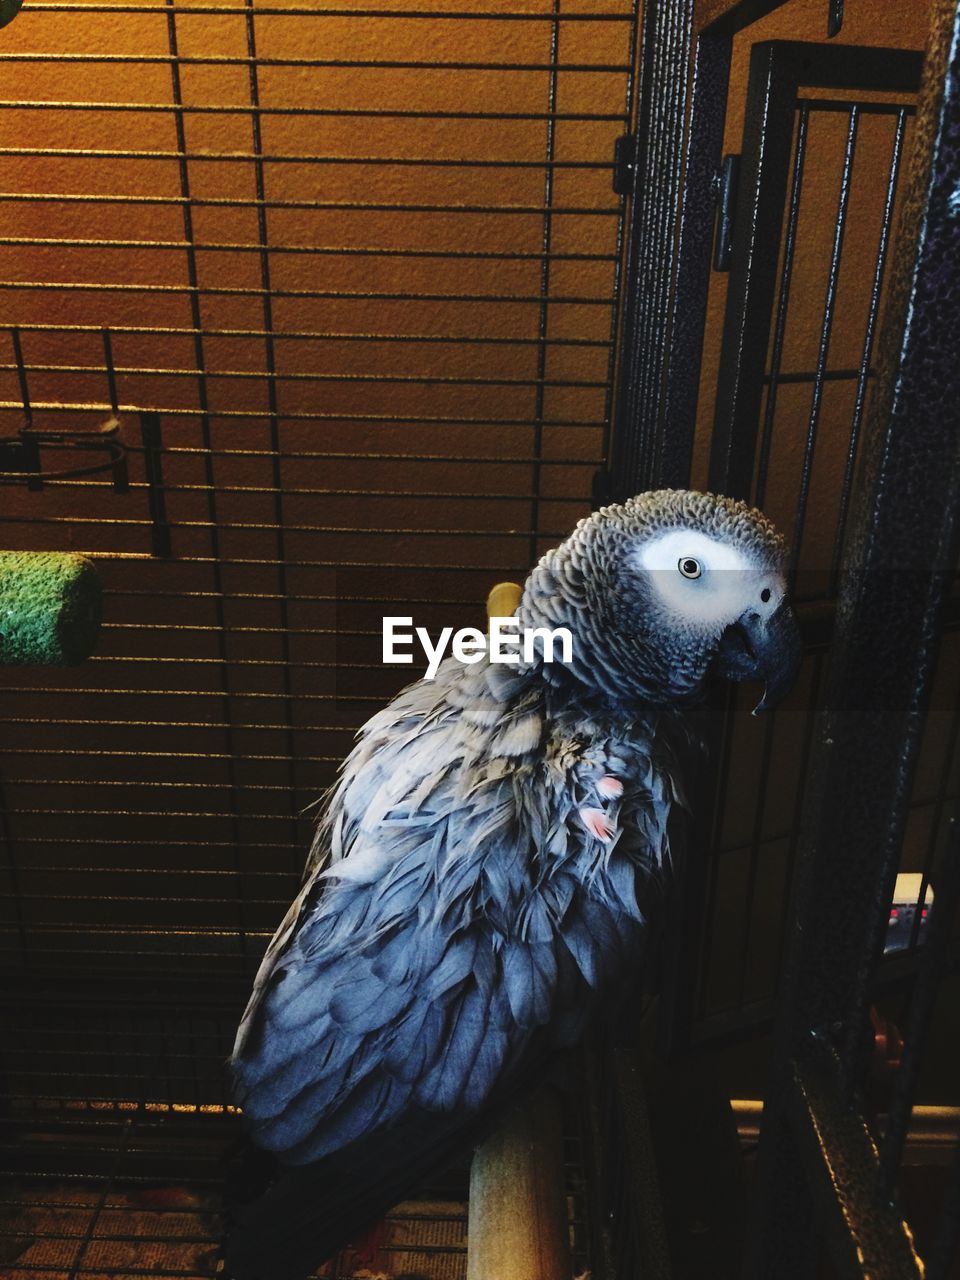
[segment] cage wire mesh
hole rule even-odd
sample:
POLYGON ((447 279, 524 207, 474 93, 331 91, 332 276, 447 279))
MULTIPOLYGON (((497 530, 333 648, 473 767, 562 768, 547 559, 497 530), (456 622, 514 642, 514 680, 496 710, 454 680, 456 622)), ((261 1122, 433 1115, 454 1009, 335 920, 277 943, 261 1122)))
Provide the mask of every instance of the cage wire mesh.
MULTIPOLYGON (((365 718, 414 673, 380 663, 381 616, 412 613, 429 628, 479 621, 488 587, 516 575, 588 510, 592 473, 606 454, 623 219, 609 180, 614 141, 629 122, 637 35, 634 1, 426 4, 60 3, 36 2, 3 32, 0 283, 8 329, 0 371, 0 435, 34 461, 12 463, 0 489, 5 547, 82 550, 96 559, 105 587, 105 624, 97 654, 80 669, 2 673, 3 1112, 4 1146, 16 1179, 4 1185, 4 1257, 10 1276, 195 1275, 208 1269, 217 1150, 232 1129, 221 1069, 252 972, 299 879, 315 801, 365 718)), ((457 1173, 392 1227, 390 1271, 457 1277, 464 1271, 464 1178, 457 1173)), ((571 1148, 572 1227, 583 1260, 575 1151, 571 1148)))
MULTIPOLYGON (((481 601, 495 580, 519 576, 588 509, 592 475, 607 456, 624 218, 609 181, 614 142, 630 123, 638 33, 633 0, 597 0, 576 10, 557 1, 311 7, 279 2, 38 3, 3 31, 0 280, 8 328, 0 372, 0 439, 34 451, 1 478, 2 543, 10 548, 83 550, 96 558, 106 589, 106 623, 97 655, 80 669, 0 673, 3 996, 7 1034, 1 1055, 4 1146, 17 1179, 2 1190, 10 1275, 197 1275, 209 1269, 218 1152, 233 1130, 221 1070, 252 972, 299 879, 315 800, 364 719, 414 673, 380 663, 381 616, 409 613, 429 629, 481 621, 481 601)), ((903 95, 803 95, 796 102, 791 180, 767 363, 755 495, 792 538, 808 619, 824 606, 792 702, 759 731, 733 695, 717 789, 694 1027, 701 1040, 771 1016, 805 772, 821 690, 830 610, 913 109, 903 95)), ((933 875, 960 769, 957 629, 945 640, 903 854, 903 869, 933 875)), ((464 1268, 464 1172, 456 1171, 395 1223, 390 1268, 453 1278, 464 1268)), ((707 328, 696 483, 704 483, 721 329, 707 328)), ((585 1261, 583 1161, 571 1136, 569 1176, 576 1258, 585 1261)))
POLYGON ((8 132, 31 144, 7 149, 7 194, 20 235, 6 238, 8 312, 22 316, 5 404, 8 431, 19 426, 25 392, 33 422, 90 430, 118 409, 131 472, 125 494, 103 476, 4 489, 6 542, 33 548, 74 544, 97 556, 108 592, 104 643, 89 665, 66 677, 6 678, 7 785, 10 843, 31 853, 19 869, 19 922, 7 936, 14 955, 34 970, 72 965, 149 970, 234 974, 257 949, 302 862, 301 811, 329 779, 358 721, 410 674, 382 670, 378 625, 385 608, 416 607, 430 624, 464 618, 496 577, 524 572, 531 555, 579 517, 606 431, 620 208, 608 185, 613 135, 623 128, 634 27, 629 5, 593 15, 382 13, 153 5, 93 6, 110 20, 78 36, 67 5, 39 5, 10 31, 5 57, 8 132), (152 557, 139 407, 160 409, 168 557, 152 557), (95 67, 134 64, 136 82, 108 82, 119 104, 74 102, 95 67), (124 129, 138 147, 102 147, 124 129), (294 56, 316 45, 326 57, 294 56))

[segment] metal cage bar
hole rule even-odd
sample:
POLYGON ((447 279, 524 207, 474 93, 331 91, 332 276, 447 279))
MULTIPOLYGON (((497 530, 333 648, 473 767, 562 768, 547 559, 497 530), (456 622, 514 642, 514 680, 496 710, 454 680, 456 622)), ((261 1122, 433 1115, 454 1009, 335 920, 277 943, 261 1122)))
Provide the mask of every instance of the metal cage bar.
MULTIPOLYGON (((818 731, 800 852, 797 906, 787 965, 776 1062, 764 1111, 761 1154, 761 1211, 751 1275, 807 1276, 813 1264, 809 1246, 784 1254, 782 1240, 813 1242, 814 1205, 827 1205, 828 1247, 843 1275, 918 1276, 923 1273, 909 1229, 877 1189, 880 1166, 863 1118, 850 1103, 862 1066, 871 978, 879 958, 898 861, 911 775, 927 704, 949 580, 958 553, 960 482, 956 449, 960 388, 945 319, 957 294, 957 227, 950 210, 960 118, 957 70, 960 53, 960 14, 952 0, 935 5, 935 24, 919 111, 912 170, 878 363, 878 384, 863 439, 825 706, 818 731), (829 883, 833 910, 821 910, 821 894, 829 883)), ((906 1103, 910 1102, 910 1073, 901 1080, 906 1103)))
MULTIPOLYGON (((710 485, 715 490, 748 499, 754 491, 754 477, 769 338, 769 318, 775 307, 777 260, 767 247, 780 242, 787 197, 792 135, 799 85, 916 91, 923 56, 908 51, 772 42, 755 45, 752 51, 742 166, 729 289, 712 440, 710 485)), ((802 163, 805 129, 798 136, 794 163, 802 163)), ((821 343, 820 382, 814 375, 814 386, 821 386, 827 348, 821 343)), ((824 343, 829 341, 829 305, 824 320, 824 343)), ((811 410, 810 430, 815 436, 817 415, 811 410)), ((788 293, 790 277, 784 273, 781 288, 788 293)), ((837 260, 842 239, 838 229, 837 260)))

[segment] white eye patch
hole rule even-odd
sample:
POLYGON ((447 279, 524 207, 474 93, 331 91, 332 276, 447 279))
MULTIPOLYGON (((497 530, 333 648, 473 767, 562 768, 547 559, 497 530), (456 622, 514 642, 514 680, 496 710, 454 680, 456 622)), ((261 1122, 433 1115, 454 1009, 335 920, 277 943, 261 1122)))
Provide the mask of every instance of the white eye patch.
POLYGON ((693 622, 707 624, 731 621, 739 617, 757 591, 763 572, 749 557, 736 548, 719 541, 699 530, 669 530, 651 539, 642 546, 636 556, 636 566, 648 575, 657 595, 669 611, 693 622), (692 572, 690 561, 695 561, 700 569, 699 575, 692 572))

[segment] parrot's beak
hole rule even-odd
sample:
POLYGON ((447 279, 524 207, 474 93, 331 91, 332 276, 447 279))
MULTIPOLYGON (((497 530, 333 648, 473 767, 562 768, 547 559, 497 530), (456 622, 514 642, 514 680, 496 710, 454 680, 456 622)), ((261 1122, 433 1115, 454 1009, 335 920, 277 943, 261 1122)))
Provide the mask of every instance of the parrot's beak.
POLYGON ((798 671, 802 654, 799 632, 794 614, 788 603, 784 600, 773 613, 766 617, 750 609, 722 632, 715 665, 720 675, 733 680, 763 680, 765 685, 764 695, 753 711, 754 715, 769 709, 781 700, 791 688, 798 671))

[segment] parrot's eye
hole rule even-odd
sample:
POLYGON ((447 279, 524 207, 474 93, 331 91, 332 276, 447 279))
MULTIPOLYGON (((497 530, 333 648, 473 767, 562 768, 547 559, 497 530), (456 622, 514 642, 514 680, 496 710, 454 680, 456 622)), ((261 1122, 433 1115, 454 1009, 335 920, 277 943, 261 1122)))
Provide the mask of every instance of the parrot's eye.
POLYGON ((700 561, 692 557, 682 557, 678 562, 678 568, 680 573, 685 577, 689 579, 696 579, 700 577, 702 573, 702 567, 700 561))

